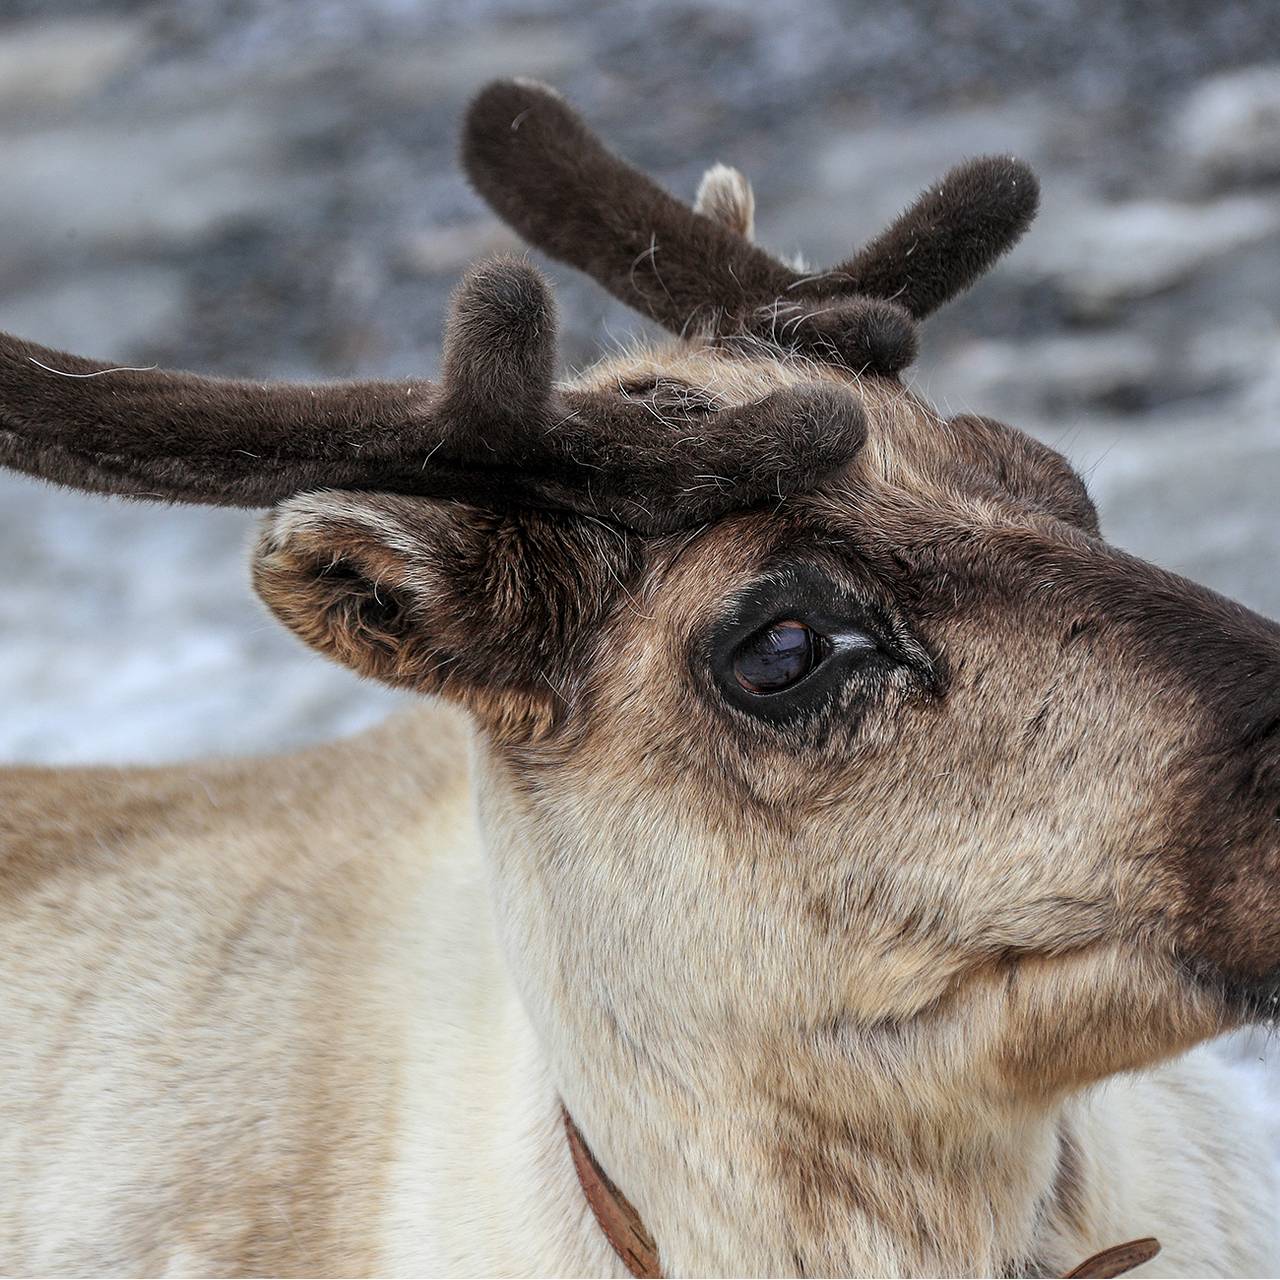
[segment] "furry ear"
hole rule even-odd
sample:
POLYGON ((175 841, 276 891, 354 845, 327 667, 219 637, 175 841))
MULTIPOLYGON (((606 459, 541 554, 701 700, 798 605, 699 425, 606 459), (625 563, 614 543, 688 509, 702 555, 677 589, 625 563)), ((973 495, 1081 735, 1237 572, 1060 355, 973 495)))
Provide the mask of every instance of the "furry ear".
POLYGON ((578 701, 595 633, 639 564, 639 540, 592 520, 519 513, 501 515, 455 504, 391 495, 364 495, 327 491, 292 498, 265 518, 253 562, 254 587, 275 616, 307 644, 365 676, 393 686, 444 696, 471 711, 487 726, 508 736, 535 737, 549 733, 570 715, 578 701))
POLYGON ((948 420, 947 428, 955 439, 957 449, 969 458, 979 473, 990 476, 1004 490, 1095 536, 1099 535, 1099 516, 1085 483, 1062 454, 1045 444, 995 419, 978 415, 962 414, 948 420))

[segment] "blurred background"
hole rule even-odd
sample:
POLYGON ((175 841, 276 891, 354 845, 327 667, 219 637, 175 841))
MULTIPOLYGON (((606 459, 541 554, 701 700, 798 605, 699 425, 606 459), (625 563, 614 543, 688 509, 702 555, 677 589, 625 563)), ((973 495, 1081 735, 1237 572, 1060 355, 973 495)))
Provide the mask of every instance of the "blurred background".
MULTIPOLYGON (((962 156, 1016 150, 1043 175, 1043 216, 995 275, 931 322, 914 381, 939 407, 1003 415, 1065 451, 1090 479, 1112 540, 1280 616, 1280 15, 1273 0, 1020 0, 902 0, 894 5, 817 0, 590 3, 585 0, 97 0, 0 0, 0 327, 93 357, 263 377, 435 374, 445 296, 469 260, 514 244, 468 189, 455 162, 455 131, 467 96, 493 75, 529 74, 559 85, 622 152, 688 198, 711 160, 738 164, 756 184, 762 241, 820 264, 837 259, 962 156)), ((259 752, 351 730, 381 717, 395 699, 309 654, 259 608, 247 584, 248 514, 126 505, 0 478, 0 758, 25 761, 164 760, 204 753, 259 752)), ((642 326, 594 286, 557 268, 566 364, 580 364, 642 326)))

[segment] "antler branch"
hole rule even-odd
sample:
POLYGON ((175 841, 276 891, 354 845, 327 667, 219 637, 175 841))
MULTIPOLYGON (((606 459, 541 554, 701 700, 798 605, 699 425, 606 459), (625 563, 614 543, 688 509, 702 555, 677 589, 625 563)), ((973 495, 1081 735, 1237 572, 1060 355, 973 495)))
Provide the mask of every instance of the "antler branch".
MULTIPOLYGON (((1040 187, 1032 170, 1021 160, 1008 156, 985 156, 958 165, 924 193, 885 230, 858 253, 834 269, 832 275, 843 282, 842 291, 896 300, 916 319, 922 319, 965 290, 1018 242, 1036 215, 1040 187)), ((801 287, 818 293, 824 282, 815 279, 801 287)))
POLYGON ((601 393, 554 389, 551 379, 555 350, 555 318, 548 286, 528 263, 506 259, 474 267, 455 292, 440 385, 421 380, 304 385, 225 380, 178 372, 118 369, 0 334, 0 464, 61 484, 133 497, 215 505, 264 506, 306 489, 364 489, 461 499, 490 508, 553 508, 613 519, 645 533, 662 532, 808 487, 853 456, 864 434, 861 410, 851 398, 819 389, 778 392, 759 403, 706 414, 695 425, 657 422, 648 406, 601 393))
POLYGON ((553 90, 529 81, 500 81, 486 87, 471 104, 464 131, 463 161, 474 187, 519 234, 546 253, 586 272, 614 295, 676 333, 704 330, 718 337, 749 334, 857 369, 895 374, 915 356, 914 320, 921 319, 967 286, 1015 243, 1034 217, 1039 188, 1028 166, 1010 157, 984 157, 955 169, 858 254, 829 272, 802 275, 744 239, 721 220, 697 213, 612 153, 553 90))

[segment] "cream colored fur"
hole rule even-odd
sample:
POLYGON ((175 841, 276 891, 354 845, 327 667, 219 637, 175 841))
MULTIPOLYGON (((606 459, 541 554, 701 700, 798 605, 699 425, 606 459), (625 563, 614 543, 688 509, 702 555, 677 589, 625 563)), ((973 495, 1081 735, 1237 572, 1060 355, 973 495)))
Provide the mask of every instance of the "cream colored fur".
POLYGON ((746 178, 739 170, 718 163, 708 169, 701 180, 695 199, 695 211, 719 222, 748 240, 754 239, 754 193, 746 178))
MULTIPOLYGON (((272 761, 149 772, 11 770, 0 782, 0 926, 4 971, 0 1031, 0 1271, 6 1274, 194 1274, 623 1275, 580 1196, 559 1125, 558 1096, 567 1096, 611 1171, 647 1214, 671 1275, 735 1273, 756 1257, 763 1275, 795 1271, 769 1171, 753 1157, 751 1096, 732 1091, 718 1110, 689 1113, 680 1082, 654 1082, 638 1049, 597 1033, 592 1043, 546 1041, 534 1028, 558 1025, 545 1003, 592 990, 595 974, 566 968, 537 916, 537 880, 516 864, 540 856, 508 829, 519 804, 482 748, 475 767, 491 848, 478 830, 467 756, 478 749, 458 714, 432 705, 354 741, 272 761), (705 1197, 708 1184, 730 1189, 728 1203, 705 1197), (658 1153, 681 1150, 681 1174, 658 1153)), ((945 1274, 945 1265, 997 1236, 1055 1271, 1133 1235, 1158 1234, 1166 1250, 1144 1275, 1275 1275, 1275 1228, 1269 1137, 1212 1051, 1202 1049, 1142 1076, 1120 1078, 1038 1113, 1030 1109, 993 1147, 977 1100, 949 1166, 919 1173, 956 1231, 920 1252, 853 1218, 845 1224, 847 1274, 945 1274), (1081 1201, 1065 1218, 1052 1207, 1057 1125, 1067 1116, 1082 1155, 1081 1201), (975 1237, 974 1200, 988 1205, 975 1237)), ((635 976, 661 990, 674 1017, 690 975, 657 967, 635 976)), ((687 1065, 733 1085, 735 1064, 710 1043, 706 1061, 687 1065)), ((901 1064, 903 1096, 913 1097, 909 1061, 901 1064)))

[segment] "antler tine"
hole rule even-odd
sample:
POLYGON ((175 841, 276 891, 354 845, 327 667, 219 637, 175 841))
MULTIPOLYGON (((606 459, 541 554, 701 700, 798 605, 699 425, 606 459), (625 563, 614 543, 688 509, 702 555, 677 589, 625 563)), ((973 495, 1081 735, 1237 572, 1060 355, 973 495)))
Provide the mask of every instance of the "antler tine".
POLYGON ((739 170, 722 164, 715 164, 704 173, 695 198, 694 211, 722 224, 735 234, 749 242, 754 239, 754 194, 749 182, 739 170))
POLYGON ((539 274, 522 260, 498 260, 473 267, 454 293, 441 385, 421 380, 305 385, 222 380, 189 373, 114 368, 0 334, 0 464, 70 487, 140 498, 243 507, 267 506, 303 490, 325 488, 386 491, 463 500, 495 511, 522 508, 566 510, 617 521, 642 533, 664 532, 805 488, 852 457, 862 439, 862 413, 851 400, 820 389, 777 392, 760 402, 706 415, 696 423, 657 420, 649 406, 604 393, 556 390, 551 382, 556 324, 549 290, 539 274))
POLYGON ((1028 164, 1012 156, 979 157, 950 170, 941 181, 926 191, 884 231, 854 256, 832 270, 829 280, 816 279, 804 282, 800 290, 815 295, 825 292, 856 293, 898 301, 915 319, 922 319, 968 287, 1019 241, 1038 211, 1039 183, 1028 164))
POLYGON ((446 394, 443 412, 452 421, 484 421, 512 426, 513 432, 527 431, 541 421, 551 397, 556 349, 556 317, 551 293, 539 273, 525 262, 501 257, 472 267, 454 292, 449 311, 442 376, 446 394))
POLYGON ((858 402, 827 387, 799 387, 775 392, 756 402, 693 414, 670 408, 664 412, 611 391, 558 390, 551 383, 554 348, 554 304, 543 279, 525 262, 502 260, 473 268, 455 296, 445 353, 442 415, 469 431, 475 455, 500 454, 505 477, 526 504, 551 506, 611 518, 645 533, 659 533, 717 517, 732 509, 806 490, 853 457, 865 435, 864 415, 858 402))
POLYGON ((183 372, 118 368, 0 334, 0 464, 69 487, 137 498, 246 507, 265 506, 300 490, 327 486, 367 488, 400 456, 427 445, 423 429, 432 423, 439 390, 430 382, 297 385, 225 380, 183 372))
POLYGON ((984 158, 960 167, 927 192, 883 234, 847 262, 829 272, 801 275, 734 232, 724 219, 698 214, 610 152, 554 90, 529 81, 499 81, 479 93, 469 111, 463 137, 463 161, 474 187, 510 225, 537 248, 586 272, 616 296, 680 335, 702 329, 720 337, 748 334, 859 370, 896 374, 915 356, 913 323, 968 285, 1017 240, 1034 215, 1038 189, 1029 168, 1013 158, 984 158))
POLYGON ((497 81, 481 91, 470 106, 464 127, 461 159, 474 186, 508 224, 532 244, 592 276, 611 293, 664 326, 680 333, 699 323, 714 327, 723 315, 737 315, 761 298, 781 296, 795 276, 782 264, 717 221, 699 215, 611 152, 554 90, 531 81, 497 81))
POLYGON ((550 400, 556 332, 549 294, 536 272, 524 262, 496 261, 475 267, 459 285, 452 300, 443 385, 423 380, 319 384, 253 383, 170 371, 116 368, 0 334, 0 464, 78 489, 169 501, 248 507, 266 506, 303 490, 321 488, 374 489, 438 496, 504 499, 506 505, 536 498, 526 474, 499 481, 502 466, 524 460, 528 451, 517 427, 540 422, 550 400))

